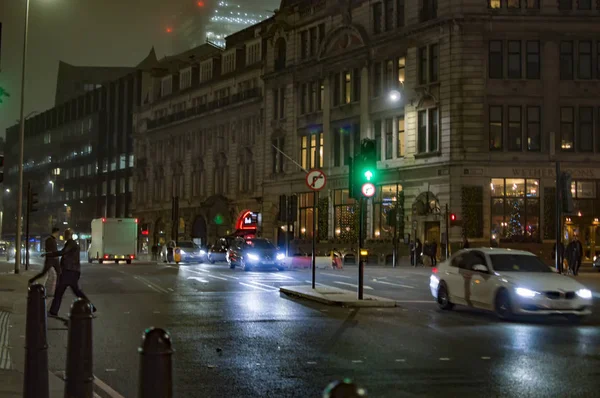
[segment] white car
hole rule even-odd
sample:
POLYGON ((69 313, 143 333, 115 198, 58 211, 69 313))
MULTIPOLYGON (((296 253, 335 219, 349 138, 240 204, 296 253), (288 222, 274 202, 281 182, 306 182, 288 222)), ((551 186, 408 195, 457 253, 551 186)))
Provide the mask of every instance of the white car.
POLYGON ((592 292, 572 278, 558 274, 532 253, 517 250, 490 248, 462 250, 434 268, 430 280, 430 290, 442 310, 451 310, 455 304, 495 311, 499 317, 505 319, 517 314, 535 314, 544 315, 557 314, 564 315, 575 321, 591 313, 592 292))

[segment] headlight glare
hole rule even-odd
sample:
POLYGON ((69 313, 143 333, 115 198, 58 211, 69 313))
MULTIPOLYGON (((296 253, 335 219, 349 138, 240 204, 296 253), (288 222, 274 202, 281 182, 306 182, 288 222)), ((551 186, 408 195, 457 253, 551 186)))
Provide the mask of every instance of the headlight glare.
POLYGON ((580 290, 576 291, 577 296, 584 299, 591 299, 592 297, 592 292, 588 289, 578 289, 580 290))
POLYGON ((285 257, 286 256, 282 253, 278 253, 276 257, 277 260, 283 260, 285 257))
POLYGON ((201 249, 199 253, 201 254, 199 255, 205 255, 206 253, 206 251, 202 250, 201 249))
POLYGON ((248 253, 247 256, 249 260, 253 261, 257 261, 259 260, 259 256, 255 254, 251 253, 248 253))
POLYGON ((529 289, 518 287, 520 288, 516 288, 516 293, 520 296, 526 298, 532 298, 539 294, 539 293, 529 289))

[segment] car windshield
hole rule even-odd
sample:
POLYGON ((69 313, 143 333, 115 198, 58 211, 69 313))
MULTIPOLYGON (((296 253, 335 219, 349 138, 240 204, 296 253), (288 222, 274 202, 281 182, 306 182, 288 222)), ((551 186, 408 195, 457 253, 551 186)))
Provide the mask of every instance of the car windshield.
POLYGON ((248 247, 256 249, 275 249, 275 247, 270 241, 266 240, 250 240, 246 241, 247 248, 248 247))
POLYGON ((537 256, 518 254, 494 254, 490 256, 492 265, 495 271, 502 272, 534 272, 547 273, 552 272, 548 265, 542 262, 537 256))

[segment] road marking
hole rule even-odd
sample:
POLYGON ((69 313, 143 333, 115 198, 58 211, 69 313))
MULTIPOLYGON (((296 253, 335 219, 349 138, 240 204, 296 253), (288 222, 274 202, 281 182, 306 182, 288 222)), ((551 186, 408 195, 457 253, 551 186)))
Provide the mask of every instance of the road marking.
POLYGON ((318 363, 313 361, 308 361, 307 364, 310 365, 315 365, 318 363))
POLYGON ((210 282, 206 280, 198 277, 187 277, 187 280, 195 280, 202 283, 208 283, 210 282))
POLYGON ((450 361, 450 358, 446 357, 442 357, 438 359, 441 361, 450 361))
POLYGON ((237 280, 241 279, 239 277, 227 275, 220 273, 222 274, 218 274, 225 277, 232 278, 237 280))
POLYGON ((351 279, 352 279, 355 277, 342 275, 336 274, 326 273, 322 272, 321 275, 326 275, 330 276, 346 278, 351 279))
MULTIPOLYGON (((315 285, 326 286, 324 287, 329 287, 329 286, 319 283, 315 282, 315 285)), ((305 281, 306 283, 311 284, 312 284, 312 281, 306 280, 305 281)))
POLYGON ((105 369, 106 372, 114 372, 117 370, 115 369, 105 369))
POLYGON ((380 281, 376 279, 373 279, 373 282, 383 284, 394 286, 402 287, 407 288, 414 289, 415 287, 407 285, 400 284, 384 281, 380 281))
MULTIPOLYGON (((353 284, 347 283, 346 282, 334 281, 334 283, 344 285, 350 286, 356 288, 358 288, 358 286, 353 284)), ((363 285, 363 288, 369 290, 373 290, 373 288, 369 286, 363 285)))
POLYGON ((363 361, 361 360, 352 360, 352 363, 363 363, 363 361))
POLYGON ((405 359, 396 359, 395 362, 405 362, 405 359))
POLYGON ((134 280, 135 279, 145 284, 149 287, 161 293, 163 293, 168 294, 169 292, 165 289, 154 283, 140 276, 134 276, 134 280))
POLYGON ((170 288, 167 288, 167 290, 171 291, 169 292, 174 292, 174 289, 170 288))
POLYGON ((481 359, 484 360, 490 360, 491 358, 492 357, 482 356, 481 359))
POLYGON ((130 314, 130 312, 128 311, 126 312, 123 313, 125 314, 130 314))
POLYGON ((94 374, 94 384, 97 386, 104 392, 112 398, 125 398, 117 392, 101 380, 96 376, 94 374))
POLYGON ((265 284, 254 281, 249 281, 250 284, 255 285, 266 287, 274 290, 278 290, 278 289, 272 286, 265 284))
POLYGON ((249 284, 242 282, 238 282, 242 285, 265 291, 270 291, 268 292, 275 291, 277 291, 274 289, 267 289, 257 286, 249 284))

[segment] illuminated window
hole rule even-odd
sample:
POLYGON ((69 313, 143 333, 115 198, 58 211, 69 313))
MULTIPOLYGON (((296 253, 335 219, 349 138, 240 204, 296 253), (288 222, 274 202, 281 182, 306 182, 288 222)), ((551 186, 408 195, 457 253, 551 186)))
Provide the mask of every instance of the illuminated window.
POLYGON ((574 148, 574 108, 570 107, 562 107, 560 111, 560 125, 561 145, 561 149, 565 151, 572 151, 574 148))
POLYGON ((539 227, 540 207, 539 180, 533 179, 521 179, 511 178, 503 179, 492 179, 490 183, 491 197, 491 230, 492 240, 513 241, 537 241, 539 237, 539 227))
POLYGON ((314 193, 310 192, 311 193, 302 193, 298 194, 298 218, 299 216, 297 235, 299 239, 311 239, 313 230, 313 221, 314 203, 315 197, 314 193))
POLYGON ((351 96, 352 90, 352 82, 351 73, 347 70, 344 74, 344 99, 346 104, 349 104, 352 100, 352 94, 351 96))
POLYGON ((405 78, 405 74, 406 58, 404 57, 399 57, 398 60, 398 80, 401 85, 404 84, 405 78))
POLYGON ((404 116, 399 116, 397 119, 397 157, 404 157, 405 155, 405 123, 404 116))
POLYGON ((342 189, 340 190, 334 190, 333 195, 334 219, 334 233, 336 239, 349 240, 353 240, 357 235, 359 216, 358 207, 355 200, 349 197, 349 193, 348 189, 342 189))
MULTIPOLYGON (((399 194, 402 190, 402 186, 398 184, 388 185, 378 186, 376 192, 373 202, 373 236, 377 239, 390 239, 393 237, 394 227, 397 221, 397 215, 396 211, 399 210, 398 203, 399 194)), ((397 229, 397 234, 401 235, 404 232, 397 229)), ((401 218, 399 222, 403 222, 401 218)), ((397 224, 397 228, 401 227, 397 224)))

